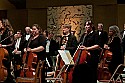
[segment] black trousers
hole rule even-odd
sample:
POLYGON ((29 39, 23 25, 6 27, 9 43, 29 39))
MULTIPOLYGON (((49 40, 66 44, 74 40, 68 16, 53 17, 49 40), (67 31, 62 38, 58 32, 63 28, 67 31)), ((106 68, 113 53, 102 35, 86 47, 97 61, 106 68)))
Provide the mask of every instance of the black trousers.
POLYGON ((73 76, 72 83, 84 83, 82 82, 87 83, 97 83, 97 68, 95 67, 93 67, 87 64, 78 64, 80 65, 76 65, 73 72, 73 76))

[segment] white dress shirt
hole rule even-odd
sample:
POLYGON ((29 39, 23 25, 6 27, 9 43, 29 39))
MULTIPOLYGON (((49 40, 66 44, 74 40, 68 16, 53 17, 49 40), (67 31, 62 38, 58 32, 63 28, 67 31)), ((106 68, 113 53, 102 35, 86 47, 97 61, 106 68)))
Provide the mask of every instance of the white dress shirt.
POLYGON ((21 38, 18 38, 15 45, 15 49, 19 49, 19 45, 20 45, 21 38))

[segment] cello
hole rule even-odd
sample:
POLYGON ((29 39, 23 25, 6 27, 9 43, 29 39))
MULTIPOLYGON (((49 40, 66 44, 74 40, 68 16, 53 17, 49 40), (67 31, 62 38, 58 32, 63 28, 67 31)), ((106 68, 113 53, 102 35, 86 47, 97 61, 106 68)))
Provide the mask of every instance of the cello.
POLYGON ((5 77, 6 78, 8 74, 7 73, 7 69, 4 65, 6 64, 3 64, 3 61, 7 61, 6 57, 9 56, 8 53, 8 51, 6 49, 2 48, 0 48, 0 82, 5 81, 5 77))
MULTIPOLYGON (((74 69, 76 65, 86 63, 87 61, 91 56, 89 52, 85 49, 83 50, 79 49, 81 44, 82 46, 84 42, 87 35, 88 34, 85 34, 83 40, 79 45, 73 56, 73 58, 71 61, 72 63, 72 60, 76 63, 75 64, 72 69, 71 67, 68 73, 68 82, 71 83, 72 83, 72 76, 74 69)), ((68 70, 69 65, 67 68, 68 70)))
MULTIPOLYGON (((20 75, 20 77, 33 77, 33 75, 34 77, 33 72, 35 72, 35 67, 33 66, 37 64, 37 55, 34 53, 28 51, 24 53, 23 58, 23 65, 21 69, 22 69, 20 75)), ((30 43, 32 39, 33 38, 30 38, 28 43, 27 48, 28 48, 30 43)))
POLYGON ((102 52, 103 50, 102 57, 102 58, 99 64, 98 69, 98 80, 109 80, 111 76, 111 75, 108 69, 108 66, 112 58, 112 52, 107 49, 103 49, 102 52))
MULTIPOLYGON (((102 49, 101 57, 102 57, 98 67, 98 80, 109 80, 111 76, 111 74, 108 69, 109 64, 112 59, 112 52, 108 49, 104 49, 106 48, 102 49)), ((111 43, 113 39, 110 38, 108 42, 109 45, 111 43)))
MULTIPOLYGON (((9 54, 7 50, 5 48, 1 47, 0 48, 0 82, 1 82, 5 81, 8 74, 7 67, 8 63, 9 64, 8 60, 9 54)), ((0 41, 0 43, 4 42, 4 41, 12 36, 13 36, 13 34, 0 41)))

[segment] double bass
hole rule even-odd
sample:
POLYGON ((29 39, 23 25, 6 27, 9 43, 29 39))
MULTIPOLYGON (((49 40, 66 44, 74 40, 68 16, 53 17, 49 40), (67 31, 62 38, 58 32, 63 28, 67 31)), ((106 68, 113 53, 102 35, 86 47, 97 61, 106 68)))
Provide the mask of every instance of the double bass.
MULTIPOLYGON (((34 77, 33 72, 35 72, 35 66, 33 66, 37 64, 37 55, 34 53, 28 51, 24 53, 23 58, 23 65, 21 69, 22 69, 20 75, 20 77, 33 77, 33 75, 34 77)), ((28 44, 27 43, 27 48, 28 48, 30 43, 32 39, 33 38, 30 38, 28 44)))

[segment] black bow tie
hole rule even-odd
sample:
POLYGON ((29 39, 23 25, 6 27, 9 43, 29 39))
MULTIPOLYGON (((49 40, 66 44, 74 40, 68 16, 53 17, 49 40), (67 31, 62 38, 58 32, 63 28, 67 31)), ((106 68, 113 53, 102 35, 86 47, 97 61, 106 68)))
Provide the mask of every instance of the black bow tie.
POLYGON ((69 37, 66 35, 62 36, 65 37, 69 37))
POLYGON ((26 33, 26 35, 31 35, 28 33, 26 33))

